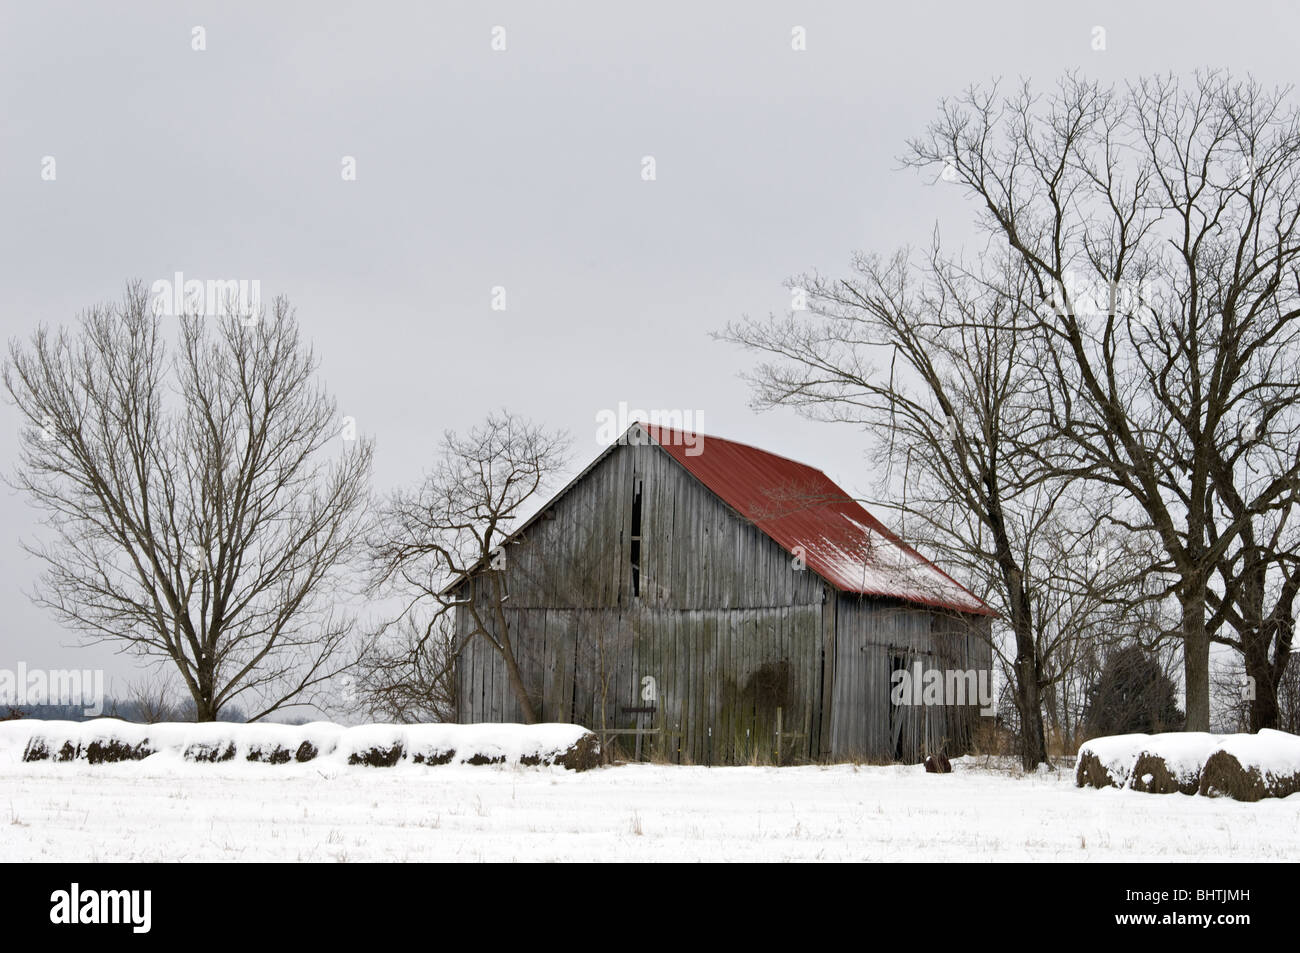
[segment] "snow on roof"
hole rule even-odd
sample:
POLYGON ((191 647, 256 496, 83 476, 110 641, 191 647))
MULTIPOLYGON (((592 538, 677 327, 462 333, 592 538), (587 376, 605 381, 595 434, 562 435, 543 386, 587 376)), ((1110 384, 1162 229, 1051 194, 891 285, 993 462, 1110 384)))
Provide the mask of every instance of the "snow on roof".
POLYGON ((638 425, 693 476, 792 555, 802 555, 806 566, 841 591, 892 598, 970 613, 994 615, 991 608, 890 531, 821 471, 745 444, 650 424, 638 425))

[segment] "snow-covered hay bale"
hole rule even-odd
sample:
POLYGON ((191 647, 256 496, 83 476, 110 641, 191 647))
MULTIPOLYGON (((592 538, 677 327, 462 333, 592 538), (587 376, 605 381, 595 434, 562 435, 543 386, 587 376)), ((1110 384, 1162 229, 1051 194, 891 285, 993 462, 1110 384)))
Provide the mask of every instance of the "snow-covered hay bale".
POLYGON ((25 748, 22 760, 28 762, 48 760, 65 761, 74 760, 77 756, 79 749, 66 740, 58 750, 52 749, 47 738, 40 736, 35 736, 29 741, 25 748))
POLYGON ((231 725, 220 723, 205 723, 187 726, 180 744, 181 755, 184 760, 199 763, 219 763, 234 760, 238 752, 239 744, 231 725))
POLYGON ((1161 794, 1178 792, 1189 795, 1197 793, 1202 769, 1207 757, 1220 742, 1219 736, 1195 732, 1173 732, 1148 736, 1148 743, 1143 745, 1136 758, 1130 776, 1129 786, 1134 790, 1161 794))
POLYGON ((318 722, 305 725, 211 723, 187 727, 181 756, 188 761, 212 763, 236 760, 279 765, 293 761, 302 762, 313 760, 323 752, 333 751, 343 727, 332 723, 318 722))
POLYGON ((600 746, 595 735, 581 726, 565 724, 367 725, 349 728, 325 722, 303 725, 218 723, 137 725, 107 718, 82 723, 25 720, 0 723, 0 760, 109 762, 140 760, 162 751, 191 763, 211 764, 241 761, 280 765, 327 759, 333 763, 369 767, 391 767, 401 764, 432 766, 452 764, 524 766, 557 766, 580 771, 600 765, 600 746))
POLYGON ((1142 735, 1123 735, 1092 739, 1079 748, 1076 763, 1076 787, 1090 786, 1095 788, 1122 787, 1126 785, 1138 753, 1137 749, 1148 736, 1142 735))
POLYGON ((1266 729, 1256 734, 1216 735, 1192 732, 1116 736, 1094 739, 1080 748, 1076 769, 1077 786, 1126 787, 1141 792, 1199 794, 1205 796, 1225 796, 1248 802, 1300 792, 1300 736, 1266 729))
POLYGON ((567 748, 559 753, 554 760, 554 764, 576 771, 583 771, 598 767, 601 763, 602 753, 598 737, 593 732, 585 732, 567 748))
POLYGON ((192 742, 185 747, 182 753, 184 760, 188 761, 206 763, 213 763, 229 761, 235 759, 237 747, 235 743, 228 739, 213 742, 201 741, 192 742))
POLYGON ((580 726, 565 724, 520 725, 516 724, 478 724, 472 725, 432 724, 406 726, 370 725, 346 730, 340 744, 349 764, 388 767, 401 761, 428 766, 455 764, 484 765, 559 766, 580 772, 599 765, 601 748, 595 734, 580 726))
POLYGON ((1130 787, 1136 791, 1159 794, 1180 793, 1191 795, 1197 792, 1200 780, 1200 768, 1198 764, 1192 772, 1172 770, 1164 757, 1144 750, 1137 758, 1131 774, 1130 787))
POLYGON ((134 744, 114 738, 105 738, 92 741, 85 746, 85 758, 90 764, 109 763, 123 761, 142 760, 155 752, 147 740, 134 744))
POLYGON ((137 725, 113 719, 97 719, 86 723, 68 722, 33 722, 25 744, 22 761, 85 761, 94 764, 141 760, 158 751, 159 745, 150 740, 149 726, 137 725))
POLYGON ((319 755, 319 748, 309 740, 304 740, 295 751, 294 760, 301 763, 313 760, 319 755))
MULTIPOLYGON (((285 764, 293 761, 301 763, 313 760, 319 755, 321 742, 325 744, 331 749, 342 729, 334 726, 333 737, 324 742, 318 735, 314 740, 304 736, 304 732, 295 726, 286 726, 281 730, 250 740, 244 760, 274 764, 285 764)), ((264 727, 280 729, 281 725, 264 727)))
POLYGON ((1104 765, 1098 755, 1090 751, 1080 750, 1076 763, 1076 786, 1081 787, 1088 786, 1096 788, 1113 787, 1120 787, 1121 785, 1104 765))
POLYGON ((1283 732, 1265 729, 1254 735, 1236 735, 1224 737, 1220 746, 1207 759, 1201 773, 1199 793, 1204 796, 1225 796, 1242 801, 1253 802, 1268 798, 1285 798, 1300 791, 1300 737, 1283 732))
POLYGON ((1268 796, 1262 777, 1258 771, 1245 768, 1236 757, 1225 751, 1220 750, 1213 753, 1208 760, 1202 772, 1199 790, 1203 796, 1223 796, 1242 801, 1254 802, 1268 796))
POLYGON ((279 744, 273 743, 252 745, 245 757, 245 761, 260 762, 272 764, 286 764, 294 758, 294 751, 279 744))
POLYGON ((48 760, 61 761, 71 761, 76 759, 80 750, 80 746, 67 740, 56 746, 50 738, 44 735, 33 735, 25 745, 22 760, 26 762, 31 762, 48 760))
POLYGON ((400 743, 386 746, 380 744, 349 753, 347 764, 352 765, 362 765, 370 767, 392 767, 400 761, 405 753, 403 748, 400 743))
POLYGON ((29 719, 0 723, 0 728, 8 738, 10 750, 14 750, 21 746, 23 761, 30 762, 50 760, 59 761, 75 761, 80 751, 80 723, 61 721, 34 722, 29 719))
POLYGON ((1129 788, 1150 793, 1195 793, 1199 786, 1201 768, 1208 756, 1221 741, 1221 737, 1205 733, 1171 732, 1151 735, 1139 734, 1119 735, 1092 739, 1080 747, 1076 764, 1076 786, 1129 788))
POLYGON ((383 724, 372 724, 345 729, 340 738, 339 751, 349 765, 362 765, 372 767, 392 767, 401 761, 407 750, 405 739, 408 728, 399 725, 383 724))

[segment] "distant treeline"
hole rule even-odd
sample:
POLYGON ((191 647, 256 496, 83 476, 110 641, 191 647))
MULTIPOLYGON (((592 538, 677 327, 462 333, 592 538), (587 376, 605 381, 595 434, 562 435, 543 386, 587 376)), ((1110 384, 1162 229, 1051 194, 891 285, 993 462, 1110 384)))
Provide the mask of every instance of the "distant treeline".
MULTIPOLYGON (((0 721, 15 718, 30 718, 44 720, 87 721, 97 717, 117 718, 127 722, 152 723, 164 720, 184 722, 195 721, 196 707, 192 702, 178 704, 162 718, 158 717, 157 709, 137 701, 108 698, 104 700, 102 713, 98 715, 86 715, 82 705, 54 705, 50 704, 11 706, 0 711, 0 721)), ((223 708, 218 714, 217 721, 241 723, 247 721, 247 713, 237 706, 231 705, 223 708)))

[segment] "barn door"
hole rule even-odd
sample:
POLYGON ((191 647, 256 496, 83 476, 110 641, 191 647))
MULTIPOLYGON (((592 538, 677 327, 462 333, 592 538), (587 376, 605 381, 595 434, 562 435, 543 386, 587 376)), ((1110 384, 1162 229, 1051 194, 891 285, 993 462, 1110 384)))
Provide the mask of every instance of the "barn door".
MULTIPOLYGON (((903 760, 903 731, 905 714, 904 707, 895 701, 894 692, 890 691, 886 695, 889 706, 889 723, 890 753, 895 760, 899 761, 903 760)), ((890 678, 889 685, 893 686, 895 672, 906 671, 908 664, 908 658, 906 654, 900 653, 891 653, 890 678)))

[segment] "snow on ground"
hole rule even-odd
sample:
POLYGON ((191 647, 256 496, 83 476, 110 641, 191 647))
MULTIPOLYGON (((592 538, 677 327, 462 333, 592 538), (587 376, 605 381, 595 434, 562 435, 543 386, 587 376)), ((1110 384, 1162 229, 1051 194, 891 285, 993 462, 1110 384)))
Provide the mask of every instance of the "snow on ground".
POLYGON ((920 766, 733 768, 626 765, 576 773, 560 768, 401 765, 385 769, 318 763, 274 765, 239 762, 195 765, 165 751, 139 762, 96 765, 46 762, 0 764, 0 856, 7 861, 774 861, 797 860, 1300 861, 1300 796, 1251 804, 1226 799, 1075 788, 1071 766, 1025 777, 1004 767, 962 758, 951 775, 926 774, 920 766))

